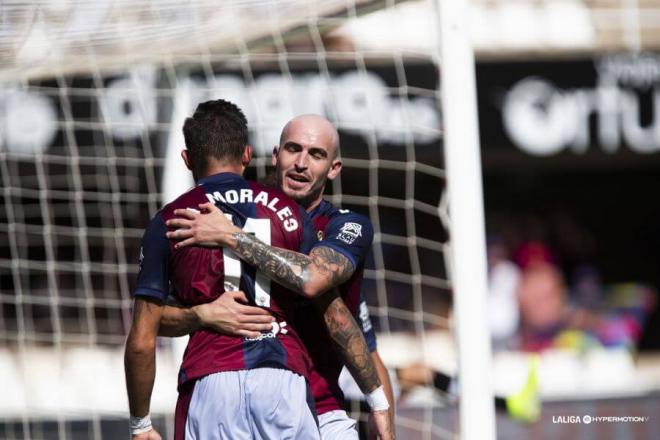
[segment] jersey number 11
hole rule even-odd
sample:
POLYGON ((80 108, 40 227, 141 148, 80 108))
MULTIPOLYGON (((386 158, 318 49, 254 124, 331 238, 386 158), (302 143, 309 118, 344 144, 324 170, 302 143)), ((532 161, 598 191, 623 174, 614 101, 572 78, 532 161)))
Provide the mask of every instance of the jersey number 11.
MULTIPOLYGON (((224 281, 225 291, 234 290, 238 290, 242 271, 241 261, 231 249, 223 248, 224 272, 224 281)), ((254 234, 256 238, 268 245, 271 245, 271 225, 269 219, 263 219, 247 218, 242 231, 249 233, 254 234)), ((255 301, 257 306, 264 307, 270 307, 270 281, 261 271, 257 270, 256 274, 255 293, 255 301)), ((224 214, 231 222, 232 216, 228 214, 224 214)))

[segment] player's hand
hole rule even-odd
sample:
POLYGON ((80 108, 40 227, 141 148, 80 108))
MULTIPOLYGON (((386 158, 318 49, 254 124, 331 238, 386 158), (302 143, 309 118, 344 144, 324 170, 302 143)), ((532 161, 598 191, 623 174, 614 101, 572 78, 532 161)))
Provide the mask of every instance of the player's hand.
POLYGON ((394 424, 389 411, 387 409, 382 411, 375 411, 370 413, 369 418, 369 439, 394 440, 395 438, 394 424))
POLYGON ((131 440, 162 440, 161 436, 155 428, 152 428, 151 430, 143 433, 137 434, 131 436, 131 440))
POLYGON ((272 329, 272 323, 275 319, 268 311, 259 307, 247 305, 248 300, 244 292, 240 291, 228 291, 212 302, 196 306, 192 308, 202 326, 211 328, 221 333, 236 336, 242 336, 250 338, 257 338, 261 333, 261 331, 268 331, 272 329))
POLYGON ((413 364, 402 367, 396 369, 397 378, 402 391, 406 392, 416 386, 425 385, 431 385, 433 382, 433 370, 428 366, 422 363, 413 363, 413 364))
POLYGON ((230 245, 233 233, 240 232, 240 229, 231 223, 219 208, 212 203, 199 204, 200 212, 193 209, 177 209, 173 212, 177 217, 167 221, 165 225, 176 230, 166 232, 167 238, 177 241, 175 248, 194 245, 208 247, 218 247, 230 245))

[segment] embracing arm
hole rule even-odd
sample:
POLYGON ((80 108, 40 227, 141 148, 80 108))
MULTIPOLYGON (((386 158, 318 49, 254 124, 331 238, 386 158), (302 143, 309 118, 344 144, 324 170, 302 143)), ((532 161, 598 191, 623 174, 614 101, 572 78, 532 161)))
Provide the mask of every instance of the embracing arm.
POLYGON ((188 308, 165 306, 160 324, 159 336, 167 336, 174 337, 187 335, 202 327, 210 328, 220 333, 235 336, 242 336, 250 338, 258 337, 261 331, 271 330, 274 319, 267 310, 257 307, 248 305, 248 299, 243 291, 229 291, 224 293, 212 302, 198 305, 188 308))
POLYGON ((317 246, 307 255, 297 252, 270 246, 232 224, 216 206, 210 203, 199 205, 202 210, 208 211, 208 214, 201 214, 191 210, 175 210, 177 217, 168 221, 166 226, 179 229, 166 233, 169 239, 179 240, 175 247, 194 245, 211 246, 225 246, 232 249, 243 260, 256 267, 272 280, 307 297, 315 297, 349 279, 355 269, 349 259, 327 246, 317 246))
POLYGON ((392 385, 389 374, 378 352, 374 350, 371 354, 372 360, 377 371, 378 376, 382 384, 383 384, 384 390, 390 404, 390 411, 393 417, 394 403, 394 395, 392 385))
POLYGON ((327 329, 338 353, 362 392, 366 395, 372 410, 370 414, 370 424, 374 433, 383 440, 393 440, 395 437, 393 419, 393 407, 391 395, 391 388, 383 387, 379 376, 383 373, 387 373, 379 358, 374 357, 369 351, 363 332, 341 298, 333 291, 326 294, 315 300, 315 304, 322 313, 327 329), (379 371, 382 366, 384 371, 379 371))
POLYGON ((125 372, 130 414, 135 417, 144 417, 149 414, 150 400, 155 377, 156 341, 161 314, 163 306, 153 299, 137 297, 135 301, 133 322, 127 339, 125 351, 125 372))
POLYGON ((200 326, 199 318, 195 312, 194 308, 189 308, 174 306, 165 306, 161 318, 158 334, 158 336, 171 337, 178 337, 187 335, 197 330, 200 326))
MULTIPOLYGON (((395 422, 394 424, 395 414, 394 397, 392 385, 389 374, 378 352, 373 350, 371 353, 371 357, 378 374, 379 379, 383 385, 383 388, 389 404, 387 412, 388 425, 393 428, 392 429, 391 433, 394 438, 394 430, 395 422)), ((377 426, 378 421, 372 419, 370 422, 370 428, 369 430, 371 436, 367 438, 376 438, 371 435, 372 431, 379 432, 381 427, 377 426)))
POLYGON ((245 261, 256 267, 274 281, 307 297, 316 297, 348 280, 354 271, 353 265, 345 256, 326 246, 316 246, 308 255, 267 245, 251 235, 240 231, 232 234, 234 244, 233 249, 245 261))
POLYGON ((381 385, 377 370, 372 359, 364 336, 358 324, 342 299, 334 292, 329 292, 315 300, 315 305, 322 314, 330 337, 334 343, 336 350, 358 385, 361 391, 366 394, 372 392, 381 385))

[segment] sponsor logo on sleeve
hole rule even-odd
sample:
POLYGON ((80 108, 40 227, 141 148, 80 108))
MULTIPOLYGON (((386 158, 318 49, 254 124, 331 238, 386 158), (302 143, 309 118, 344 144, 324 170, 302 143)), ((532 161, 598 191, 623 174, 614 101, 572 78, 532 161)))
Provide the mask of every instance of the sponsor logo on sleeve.
POLYGON ((357 223, 351 222, 346 222, 342 227, 339 233, 336 238, 348 244, 352 244, 356 239, 362 235, 361 233, 362 225, 357 223))
POLYGON ((360 319, 363 332, 365 333, 369 332, 372 328, 372 326, 368 309, 366 302, 362 301, 359 306, 359 319, 360 319))

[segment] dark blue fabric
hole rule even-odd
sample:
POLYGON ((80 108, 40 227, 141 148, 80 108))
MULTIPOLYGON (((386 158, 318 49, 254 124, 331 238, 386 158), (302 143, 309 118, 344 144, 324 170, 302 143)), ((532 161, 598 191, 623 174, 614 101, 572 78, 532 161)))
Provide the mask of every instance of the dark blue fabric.
POLYGON ((269 338, 267 337, 257 341, 245 339, 243 343, 243 352, 246 369, 251 369, 272 364, 283 365, 287 365, 287 354, 279 339, 275 337, 269 338))
POLYGON ((312 217, 300 206, 300 216, 303 220, 303 226, 302 239, 300 248, 300 252, 307 255, 318 241, 317 231, 312 222, 312 217))
POLYGON ((324 239, 316 244, 314 247, 321 246, 327 246, 345 255, 351 262, 356 269, 358 264, 365 259, 371 247, 373 239, 373 228, 371 222, 365 217, 354 212, 338 210, 338 214, 332 216, 325 229, 324 239))
POLYGON ((170 245, 166 235, 166 226, 159 212, 150 222, 143 235, 140 260, 140 269, 136 287, 133 292, 133 296, 143 296, 155 298, 163 302, 166 301, 169 291, 169 280, 168 265, 170 253, 170 245))

